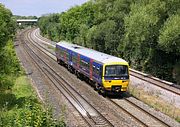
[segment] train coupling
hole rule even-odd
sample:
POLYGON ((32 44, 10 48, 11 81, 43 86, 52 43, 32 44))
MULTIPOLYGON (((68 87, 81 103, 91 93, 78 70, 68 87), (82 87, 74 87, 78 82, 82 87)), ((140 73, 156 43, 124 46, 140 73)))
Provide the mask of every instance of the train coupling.
POLYGON ((114 92, 121 92, 121 86, 112 86, 111 90, 114 92))

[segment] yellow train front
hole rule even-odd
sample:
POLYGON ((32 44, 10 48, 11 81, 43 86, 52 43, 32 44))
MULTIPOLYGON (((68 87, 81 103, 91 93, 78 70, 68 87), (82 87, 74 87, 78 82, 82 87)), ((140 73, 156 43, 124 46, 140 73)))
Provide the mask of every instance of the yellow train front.
MULTIPOLYGON (((128 63, 124 61, 122 62, 113 62, 113 60, 109 59, 107 60, 110 61, 112 62, 108 62, 106 61, 104 65, 103 66, 102 84, 102 86, 105 87, 101 89, 104 89, 106 91, 114 92, 118 93, 116 92, 126 92, 129 84, 129 67, 128 63)), ((103 92, 105 91, 100 91, 103 92)))
POLYGON ((107 91, 111 92, 115 92, 118 93, 127 91, 127 89, 129 82, 129 67, 128 63, 124 60, 120 58, 113 56, 100 52, 80 46, 74 44, 63 42, 61 42, 56 44, 56 55, 58 63, 62 63, 66 65, 68 69, 74 72, 79 76, 77 77, 82 76, 86 78, 86 82, 88 80, 93 84, 94 84, 97 90, 102 93, 106 93, 107 91))

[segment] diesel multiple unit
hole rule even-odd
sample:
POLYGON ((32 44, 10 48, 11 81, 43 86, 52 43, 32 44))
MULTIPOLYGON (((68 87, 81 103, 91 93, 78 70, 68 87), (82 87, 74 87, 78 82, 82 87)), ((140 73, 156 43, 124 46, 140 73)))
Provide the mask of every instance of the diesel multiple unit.
POLYGON ((104 93, 108 91, 113 92, 123 92, 127 91, 127 89, 129 82, 129 67, 128 63, 124 60, 120 58, 116 57, 100 52, 90 49, 77 45, 65 42, 60 42, 56 44, 56 52, 57 62, 63 64, 65 64, 68 68, 70 71, 75 72, 78 76, 82 76, 86 78, 90 82, 95 85, 95 88, 102 93, 104 93))

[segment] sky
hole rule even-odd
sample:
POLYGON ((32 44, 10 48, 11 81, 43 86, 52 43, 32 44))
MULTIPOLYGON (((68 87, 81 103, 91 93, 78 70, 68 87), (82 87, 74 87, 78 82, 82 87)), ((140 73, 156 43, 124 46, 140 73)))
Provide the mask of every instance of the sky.
POLYGON ((80 5, 88 1, 89 0, 0 0, 0 4, 1 2, 6 8, 10 9, 13 14, 13 15, 28 16, 37 16, 39 17, 45 14, 54 13, 60 13, 66 11, 70 8, 77 5, 80 5))

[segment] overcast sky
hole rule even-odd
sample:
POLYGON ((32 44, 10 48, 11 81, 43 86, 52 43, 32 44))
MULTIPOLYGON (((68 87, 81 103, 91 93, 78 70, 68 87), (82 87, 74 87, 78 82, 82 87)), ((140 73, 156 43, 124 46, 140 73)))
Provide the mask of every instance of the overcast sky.
POLYGON ((38 17, 44 14, 55 13, 59 13, 67 10, 72 7, 76 5, 80 5, 88 1, 89 0, 0 0, 0 4, 1 2, 6 8, 10 9, 13 14, 13 15, 30 16, 38 16, 38 17))

